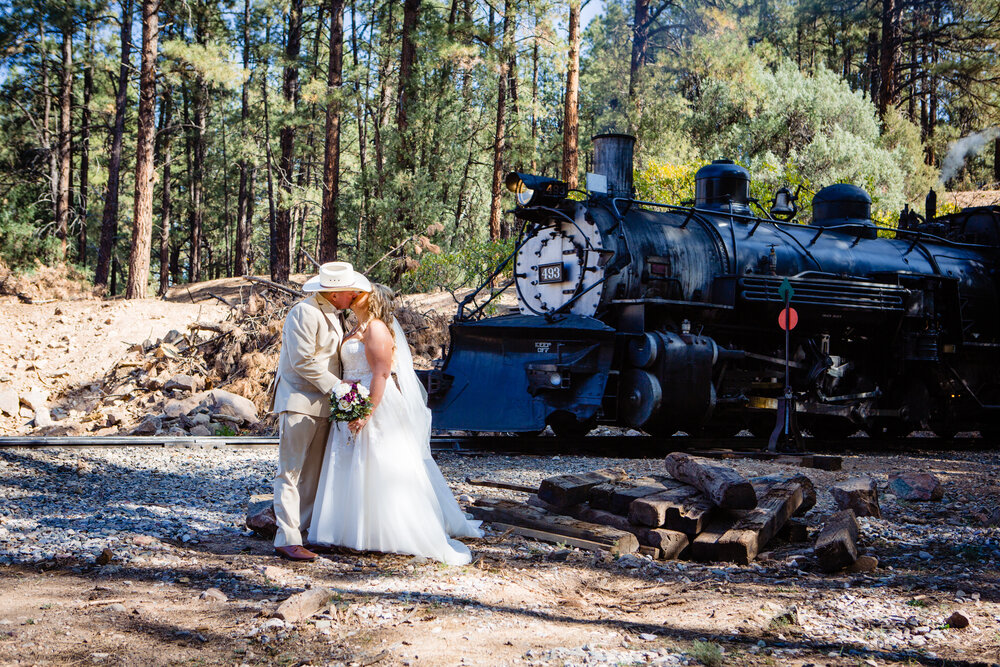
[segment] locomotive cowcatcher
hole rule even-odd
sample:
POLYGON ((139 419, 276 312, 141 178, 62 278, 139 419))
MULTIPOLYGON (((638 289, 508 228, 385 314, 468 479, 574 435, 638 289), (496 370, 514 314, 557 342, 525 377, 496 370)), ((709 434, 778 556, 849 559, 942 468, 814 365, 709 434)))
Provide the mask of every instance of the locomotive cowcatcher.
POLYGON ((782 188, 767 212, 751 199, 749 172, 728 160, 718 160, 696 172, 696 196, 692 205, 677 206, 635 200, 632 185, 633 137, 607 133, 594 138, 594 168, 583 200, 571 198, 566 184, 555 179, 512 173, 505 182, 516 195, 515 217, 520 230, 515 250, 485 285, 462 302, 450 329, 452 343, 441 365, 426 376, 435 430, 537 433, 549 424, 557 434, 584 434, 599 423, 636 428, 651 434, 733 435, 745 428, 762 437, 772 430, 787 371, 797 423, 818 437, 844 437, 862 429, 874 437, 896 437, 924 428, 946 437, 967 429, 1000 434, 1000 336, 997 273, 1000 207, 969 208, 937 217, 932 190, 924 217, 904 209, 898 229, 882 229, 872 222, 870 196, 855 185, 837 184, 820 189, 813 198, 813 218, 807 225, 795 222, 795 195, 782 188), (512 285, 517 290, 517 311, 487 318, 495 296, 512 285), (778 320, 786 290, 798 318, 787 347, 778 320))

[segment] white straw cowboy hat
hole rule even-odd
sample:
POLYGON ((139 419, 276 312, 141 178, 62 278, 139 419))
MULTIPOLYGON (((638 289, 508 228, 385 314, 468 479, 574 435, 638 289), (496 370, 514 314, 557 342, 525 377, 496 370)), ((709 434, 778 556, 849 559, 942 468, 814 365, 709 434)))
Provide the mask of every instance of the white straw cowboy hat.
POLYGON ((364 276, 354 270, 351 262, 328 262, 321 266, 318 275, 311 278, 303 285, 302 290, 306 292, 325 292, 350 291, 371 292, 372 288, 370 281, 364 276))

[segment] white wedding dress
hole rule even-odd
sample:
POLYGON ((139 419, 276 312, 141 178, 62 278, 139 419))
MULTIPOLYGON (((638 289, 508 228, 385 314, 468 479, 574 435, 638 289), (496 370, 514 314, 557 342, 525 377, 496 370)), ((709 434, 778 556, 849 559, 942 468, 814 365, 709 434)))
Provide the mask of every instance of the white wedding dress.
MULTIPOLYGON (((437 465, 431 457, 429 443, 431 414, 425 403, 425 393, 413 370, 411 353, 398 322, 393 325, 396 347, 393 368, 399 384, 388 379, 382 400, 363 430, 352 436, 345 422, 334 422, 331 428, 309 531, 310 543, 343 546, 359 550, 401 553, 431 558, 451 565, 462 565, 471 562, 470 549, 450 537, 482 537, 478 521, 468 520, 458 505, 437 465)), ((362 340, 351 338, 340 348, 344 381, 358 381, 370 387, 372 376, 362 340)))

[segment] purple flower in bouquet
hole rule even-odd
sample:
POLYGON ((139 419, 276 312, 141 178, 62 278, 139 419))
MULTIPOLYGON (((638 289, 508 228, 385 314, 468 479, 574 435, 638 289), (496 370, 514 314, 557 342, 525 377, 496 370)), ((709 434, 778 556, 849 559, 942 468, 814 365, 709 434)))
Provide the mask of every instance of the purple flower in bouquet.
POLYGON ((330 398, 331 413, 329 421, 349 422, 366 417, 372 412, 372 405, 368 388, 358 382, 341 382, 335 386, 330 398))

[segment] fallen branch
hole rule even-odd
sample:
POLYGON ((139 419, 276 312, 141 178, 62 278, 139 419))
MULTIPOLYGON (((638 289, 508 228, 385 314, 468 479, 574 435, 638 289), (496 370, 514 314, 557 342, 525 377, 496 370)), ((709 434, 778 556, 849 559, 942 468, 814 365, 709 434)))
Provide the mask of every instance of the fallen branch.
POLYGON ((537 487, 533 487, 499 481, 490 480, 483 478, 478 478, 466 477, 466 483, 471 485, 517 491, 525 493, 534 494, 537 492, 537 487))
POLYGON ((260 278, 253 276, 243 276, 244 279, 250 282, 255 283, 262 284, 277 290, 282 291, 296 297, 302 297, 303 293, 302 292, 269 280, 260 278))
POLYGON ((113 599, 95 600, 89 601, 84 603, 83 606, 88 607, 105 605, 122 603, 126 602, 124 598, 120 599, 113 599))

